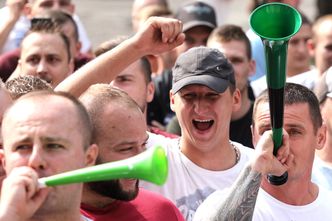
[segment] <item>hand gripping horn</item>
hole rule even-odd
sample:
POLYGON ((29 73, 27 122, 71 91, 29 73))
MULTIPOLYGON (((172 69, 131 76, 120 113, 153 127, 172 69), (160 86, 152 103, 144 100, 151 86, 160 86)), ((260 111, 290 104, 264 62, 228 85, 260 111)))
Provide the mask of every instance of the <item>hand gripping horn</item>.
MULTIPOLYGON (((261 6, 254 10, 250 16, 250 25, 252 29, 261 39, 264 45, 266 65, 266 76, 269 95, 269 102, 271 122, 273 134, 274 150, 273 152, 275 156, 279 148, 282 144, 283 114, 284 114, 284 90, 286 75, 286 68, 287 48, 289 39, 295 34, 297 33, 301 26, 302 21, 300 13, 295 9, 287 4, 277 3, 269 3, 261 6)), ((268 175, 268 179, 271 184, 277 185, 281 185, 287 182, 288 174, 287 172, 278 178, 278 176, 268 175)))

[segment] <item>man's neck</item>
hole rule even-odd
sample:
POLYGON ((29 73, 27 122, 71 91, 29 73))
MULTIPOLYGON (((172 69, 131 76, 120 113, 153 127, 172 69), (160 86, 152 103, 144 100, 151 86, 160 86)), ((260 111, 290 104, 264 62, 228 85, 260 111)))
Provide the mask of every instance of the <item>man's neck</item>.
POLYGON ((287 78, 290 77, 292 77, 296 75, 301 74, 310 70, 310 66, 308 65, 306 68, 305 64, 301 69, 299 68, 287 68, 286 72, 287 74, 287 78))
POLYGON ((280 186, 275 186, 269 183, 268 184, 267 178, 263 179, 261 187, 269 194, 278 200, 289 205, 299 206, 304 205, 311 203, 316 200, 318 196, 319 190, 318 186, 310 181, 310 179, 305 182, 297 182, 287 181, 287 183, 280 186))
POLYGON ((235 165, 236 157, 236 153, 234 149, 230 143, 228 138, 224 139, 223 138, 224 142, 215 142, 216 144, 211 143, 207 144, 206 148, 202 145, 198 148, 194 146, 191 142, 186 142, 182 136, 179 143, 181 152, 189 159, 194 163, 200 167, 208 170, 217 171, 222 171, 231 168, 235 165), (209 149, 205 151, 201 151, 201 149, 209 149))
POLYGON ((91 190, 85 185, 84 184, 83 192, 82 203, 83 203, 89 206, 97 208, 103 208, 108 206, 116 200, 108 197, 105 197, 91 190))

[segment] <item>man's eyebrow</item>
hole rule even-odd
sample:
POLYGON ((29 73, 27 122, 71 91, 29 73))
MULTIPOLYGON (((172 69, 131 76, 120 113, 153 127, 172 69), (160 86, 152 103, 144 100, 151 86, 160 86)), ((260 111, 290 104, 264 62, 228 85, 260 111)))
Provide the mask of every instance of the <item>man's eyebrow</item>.
POLYGON ((298 128, 303 130, 304 129, 306 128, 302 125, 298 124, 284 124, 284 127, 287 128, 298 128))
POLYGON ((15 142, 16 143, 21 143, 32 142, 32 139, 30 137, 26 136, 22 136, 22 138, 18 138, 15 142))
POLYGON ((57 137, 41 137, 41 141, 44 143, 61 143, 68 144, 69 142, 68 140, 63 138, 57 137))

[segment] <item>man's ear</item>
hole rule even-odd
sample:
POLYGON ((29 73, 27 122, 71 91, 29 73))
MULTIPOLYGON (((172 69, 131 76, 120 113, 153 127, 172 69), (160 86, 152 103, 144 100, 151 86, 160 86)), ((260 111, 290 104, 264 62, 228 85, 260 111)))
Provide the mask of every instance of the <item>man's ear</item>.
POLYGON ((250 67, 249 77, 253 76, 256 72, 256 61, 252 59, 249 61, 249 69, 250 67))
POLYGON ((241 91, 240 93, 239 89, 236 88, 233 94, 233 112, 235 112, 239 110, 241 106, 241 91))
POLYGON ((175 94, 174 95, 171 89, 169 93, 170 101, 170 107, 173 112, 175 112, 174 100, 175 94))
POLYGON ((314 39, 309 39, 307 42, 307 46, 309 53, 312 59, 313 58, 315 57, 315 46, 316 46, 314 41, 312 40, 314 39))
POLYGON ((71 58, 68 65, 69 65, 69 71, 68 76, 72 74, 74 72, 75 66, 74 62, 74 58, 71 58))
POLYGON ((325 144, 326 140, 327 127, 325 123, 323 123, 321 127, 318 129, 317 134, 317 145, 316 149, 319 150, 323 148, 325 144))
POLYGON ((32 13, 31 15, 32 11, 32 5, 28 0, 27 2, 24 6, 22 11, 25 16, 29 19, 32 19, 33 17, 32 13))
POLYGON ((96 160, 99 153, 99 149, 98 145, 94 144, 93 144, 91 145, 90 145, 86 151, 86 158, 85 165, 87 166, 91 166, 95 165, 96 160))
POLYGON ((257 145, 257 141, 255 141, 259 139, 256 139, 256 137, 257 133, 256 135, 254 130, 255 130, 253 123, 252 125, 251 123, 250 130, 251 128, 252 139, 252 143, 255 149, 256 143, 257 145))
POLYGON ((0 149, 0 153, 1 167, 3 167, 4 170, 6 164, 5 162, 4 151, 3 149, 0 149))
POLYGON ((69 7, 69 13, 73 16, 75 12, 75 6, 72 2, 69 7))
POLYGON ((147 88, 147 95, 146 99, 147 103, 149 103, 153 100, 155 91, 155 86, 153 81, 152 81, 148 83, 147 88))
POLYGON ((75 46, 76 54, 78 55, 79 54, 82 47, 82 43, 79 41, 77 42, 76 42, 75 46))

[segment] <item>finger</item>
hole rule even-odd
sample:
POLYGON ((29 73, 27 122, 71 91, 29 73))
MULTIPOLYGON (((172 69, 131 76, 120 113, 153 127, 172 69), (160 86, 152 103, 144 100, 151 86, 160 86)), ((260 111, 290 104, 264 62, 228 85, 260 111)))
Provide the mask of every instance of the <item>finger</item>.
POLYGON ((29 198, 31 198, 35 195, 38 190, 38 174, 32 169, 28 171, 26 175, 26 182, 27 188, 26 186, 27 192, 27 194, 29 198))
POLYGON ((169 29, 168 36, 169 34, 168 38, 168 40, 169 38, 168 43, 173 43, 175 39, 176 35, 175 36, 176 28, 176 24, 177 26, 176 22, 173 22, 169 24, 169 29))
POLYGON ((176 39, 173 44, 174 44, 173 47, 176 47, 182 44, 183 44, 183 43, 185 39, 185 34, 183 33, 179 33, 181 34, 177 35, 176 39))
POLYGON ((34 202, 39 203, 39 205, 45 200, 50 190, 50 188, 41 188, 43 189, 39 189, 38 191, 31 200, 36 201, 34 202))
POLYGON ((263 152, 264 151, 268 151, 272 153, 273 149, 273 143, 272 134, 272 130, 268 130, 270 131, 265 131, 260 138, 255 148, 255 150, 263 152))
POLYGON ((170 40, 171 43, 175 41, 177 39, 178 35, 182 33, 182 22, 178 20, 176 20, 175 22, 174 20, 173 27, 173 31, 172 36, 170 40))
POLYGON ((285 162, 290 152, 289 141, 289 136, 287 132, 285 131, 284 130, 283 136, 283 140, 282 145, 279 149, 277 153, 277 159, 281 161, 283 163, 285 162))
POLYGON ((168 23, 164 23, 163 25, 162 23, 161 29, 162 37, 162 41, 163 43, 167 43, 169 39, 168 40, 170 28, 168 23))

